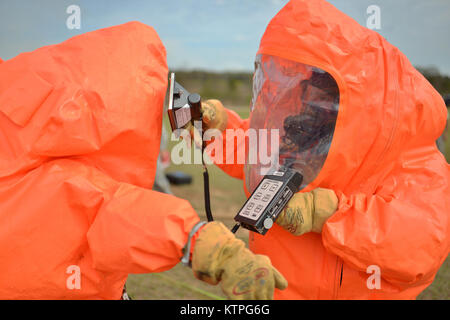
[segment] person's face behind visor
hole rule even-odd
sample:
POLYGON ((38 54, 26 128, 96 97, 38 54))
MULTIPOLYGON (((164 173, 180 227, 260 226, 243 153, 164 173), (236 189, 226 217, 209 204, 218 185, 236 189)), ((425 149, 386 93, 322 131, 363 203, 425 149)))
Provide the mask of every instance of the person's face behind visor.
MULTIPOLYGON (((339 91, 337 83, 330 74, 318 68, 300 63, 268 55, 258 55, 255 64, 255 71, 253 81, 253 96, 251 109, 250 128, 255 129, 279 129, 279 164, 290 167, 302 174, 304 178, 302 188, 314 180, 323 166, 331 144, 339 107, 339 91)), ((246 181, 248 190, 252 192, 262 178, 263 168, 268 169, 259 163, 253 164, 249 162, 246 166, 246 181)), ((267 141, 258 140, 258 147, 270 145, 270 136, 267 141)))

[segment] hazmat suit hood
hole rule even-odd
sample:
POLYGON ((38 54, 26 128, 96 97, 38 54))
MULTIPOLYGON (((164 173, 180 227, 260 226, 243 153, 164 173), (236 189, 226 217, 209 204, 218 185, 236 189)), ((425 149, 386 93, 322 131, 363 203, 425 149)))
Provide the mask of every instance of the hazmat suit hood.
POLYGON ((72 157, 91 163, 116 180, 144 187, 152 187, 160 141, 163 104, 167 83, 167 70, 165 49, 154 29, 139 22, 131 22, 124 25, 86 33, 72 38, 60 44, 47 46, 30 53, 23 53, 0 64, 0 116, 2 124, 0 131, 0 177, 6 177, 35 168, 43 163, 62 157, 72 157))
MULTIPOLYGON (((427 80, 414 68, 402 52, 377 33, 362 26, 326 1, 292 0, 271 20, 261 40, 256 59, 256 67, 253 84, 254 90, 250 119, 243 121, 230 111, 228 128, 280 129, 280 153, 287 151, 287 157, 280 155, 280 162, 287 158, 294 162, 292 168, 301 172, 305 179, 301 192, 307 192, 320 187, 334 190, 339 200, 338 209, 325 223, 321 233, 310 232, 297 238, 276 223, 265 236, 250 233, 249 246, 255 253, 268 255, 273 263, 289 281, 289 288, 275 293, 276 299, 413 299, 430 284, 449 252, 450 167, 436 146, 436 140, 444 130, 446 115, 443 99, 427 80), (379 269, 381 276, 379 290, 373 290, 367 283, 371 266, 379 269), (325 73, 327 86, 317 85, 314 78, 325 73), (316 128, 326 128, 320 132, 303 127, 309 122, 316 128)), ((245 166, 221 166, 232 175, 245 179, 245 186, 248 196, 262 177, 258 166, 247 162, 245 166)))
MULTIPOLYGON (((444 130, 446 115, 444 103, 440 95, 397 48, 390 44, 378 33, 363 27, 325 1, 291 1, 273 18, 262 37, 257 55, 250 128, 279 128, 281 137, 286 136, 285 128, 296 121, 294 117, 299 111, 286 111, 305 101, 302 85, 307 79, 311 82, 313 72, 325 74, 334 81, 338 92, 331 95, 333 99, 324 102, 323 98, 315 99, 321 112, 313 112, 313 118, 317 120, 323 112, 328 112, 327 118, 332 122, 318 121, 312 131, 316 132, 315 146, 305 146, 310 152, 303 155, 305 165, 299 170, 304 176, 304 186, 312 189, 320 185, 345 190, 354 186, 360 186, 366 191, 374 191, 379 181, 397 167, 410 163, 412 158, 438 152, 434 142, 444 130), (323 143, 319 129, 330 124, 327 140, 323 143), (267 123, 278 117, 280 121, 271 127, 267 123), (336 104, 333 108, 326 105, 334 99, 336 104), (261 116, 261 109, 265 114, 261 116)), ((253 190, 260 178, 252 182, 252 166, 246 166, 247 189, 253 190)), ((298 134, 301 139, 306 134, 298 134)))
POLYGON ((137 21, 79 35, 60 44, 44 47, 29 53, 24 53, 0 64, 0 299, 120 299, 128 274, 161 272, 178 265, 190 231, 200 219, 189 202, 151 189, 159 151, 163 104, 167 82, 167 71, 165 50, 155 30, 137 21))

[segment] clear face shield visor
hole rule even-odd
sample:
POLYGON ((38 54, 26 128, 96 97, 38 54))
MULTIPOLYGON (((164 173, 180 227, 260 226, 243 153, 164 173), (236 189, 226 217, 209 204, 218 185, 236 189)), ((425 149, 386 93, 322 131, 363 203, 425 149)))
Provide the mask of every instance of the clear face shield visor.
MULTIPOLYGON (((269 55, 258 55, 255 64, 255 71, 253 79, 253 94, 250 119, 250 129, 258 131, 265 129, 268 135, 256 135, 258 140, 257 146, 275 154, 270 154, 273 160, 268 167, 260 161, 250 161, 248 155, 245 168, 247 190, 252 192, 266 173, 280 166, 288 167, 297 171, 303 175, 302 189, 314 180, 324 165, 332 140, 339 108, 339 88, 333 77, 328 73, 316 67, 269 55), (277 132, 278 139, 274 140, 270 138, 272 132, 277 132)), ((251 154, 252 144, 248 154, 251 154)))

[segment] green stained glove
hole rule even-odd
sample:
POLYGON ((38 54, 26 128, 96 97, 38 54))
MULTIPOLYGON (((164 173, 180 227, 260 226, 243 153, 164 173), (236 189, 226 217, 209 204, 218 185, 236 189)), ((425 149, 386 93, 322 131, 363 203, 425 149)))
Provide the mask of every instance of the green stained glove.
POLYGON ((323 225, 330 216, 337 210, 338 204, 338 199, 334 191, 329 189, 318 188, 308 192, 295 194, 284 209, 277 218, 276 223, 295 235, 299 236, 311 231, 321 233, 323 225))
POLYGON ((274 288, 283 289, 287 288, 287 282, 277 269, 272 266, 269 258, 262 255, 256 255, 246 248, 244 242, 238 239, 220 222, 210 222, 200 232, 196 240, 192 257, 192 267, 195 277, 210 284, 217 285, 220 281, 223 292, 231 299, 235 300, 245 300, 249 299, 256 300, 273 299, 274 288))

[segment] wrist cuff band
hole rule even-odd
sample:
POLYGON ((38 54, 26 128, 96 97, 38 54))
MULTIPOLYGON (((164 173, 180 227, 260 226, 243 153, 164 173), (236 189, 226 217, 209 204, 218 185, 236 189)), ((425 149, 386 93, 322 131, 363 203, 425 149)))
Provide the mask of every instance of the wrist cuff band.
POLYGON ((181 260, 181 261, 184 265, 189 266, 190 264, 190 260, 191 242, 192 238, 195 234, 201 227, 207 223, 208 222, 202 221, 200 222, 198 222, 192 229, 189 234, 187 243, 184 248, 184 254, 181 260))

